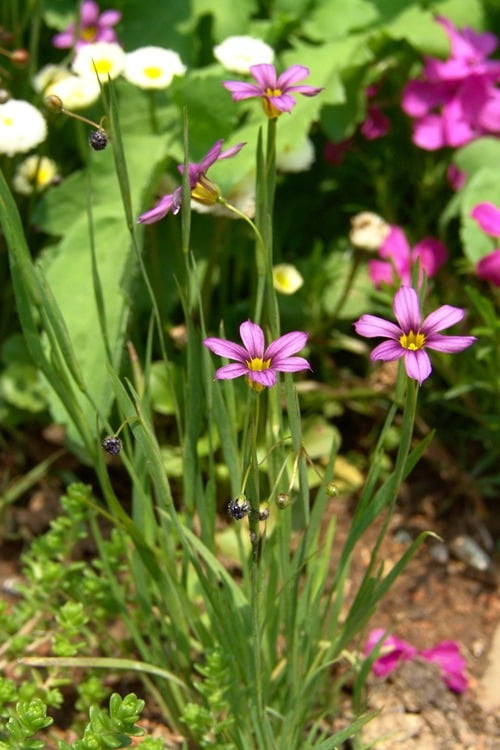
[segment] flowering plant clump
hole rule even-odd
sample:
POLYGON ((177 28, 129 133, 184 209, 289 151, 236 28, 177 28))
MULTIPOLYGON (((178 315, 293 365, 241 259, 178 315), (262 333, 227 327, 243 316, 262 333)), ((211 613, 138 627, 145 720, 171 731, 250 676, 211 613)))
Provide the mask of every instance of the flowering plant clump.
MULTIPOLYGON (((394 636, 389 635, 383 641, 381 648, 381 655, 373 662, 373 672, 378 677, 384 677, 397 668, 400 662, 420 658, 439 665, 442 674, 442 678, 448 688, 458 693, 464 692, 469 687, 465 671, 466 663, 460 652, 458 644, 454 641, 444 641, 431 648, 422 650, 418 649, 411 644, 394 636)), ((370 632, 364 648, 365 655, 369 655, 382 639, 385 631, 379 627, 370 632)))
MULTIPOLYGON (((216 161, 232 157, 238 153, 245 144, 241 143, 224 151, 221 151, 223 140, 219 139, 211 148, 199 163, 190 162, 188 166, 191 197, 204 205, 214 205, 220 196, 219 188, 207 178, 206 172, 216 161)), ((175 191, 162 197, 153 208, 139 216, 138 221, 144 224, 153 223, 161 219, 170 212, 177 214, 180 209, 182 200, 182 189, 180 185, 175 191)), ((178 165, 178 170, 183 174, 184 165, 178 165)))
POLYGON ((264 63, 273 63, 274 57, 274 50, 270 46, 260 39, 244 35, 227 37, 224 41, 214 47, 213 52, 216 59, 228 70, 233 72, 245 74, 249 72, 252 65, 264 63))
POLYGON ((389 339, 375 347, 370 356, 371 360, 393 361, 404 357, 406 374, 420 384, 431 374, 432 366, 426 348, 448 353, 460 352, 472 344, 477 339, 472 336, 443 336, 439 332, 462 320, 465 313, 463 309, 444 304, 422 320, 417 292, 412 287, 402 286, 394 296, 393 309, 398 325, 374 315, 366 314, 353 324, 358 334, 365 337, 384 337, 389 339))
POLYGON ((420 263, 420 276, 419 283, 422 283, 422 271, 429 277, 434 276, 447 259, 447 251, 443 243, 433 237, 425 237, 411 249, 403 230, 399 227, 394 225, 378 249, 378 255, 385 260, 371 259, 368 264, 370 276, 375 286, 379 286, 383 283, 391 285, 399 279, 406 286, 411 284, 412 267, 419 259, 420 263))
POLYGON ((487 59, 497 47, 497 37, 490 32, 480 33, 468 28, 458 31, 449 19, 438 17, 437 21, 444 29, 451 43, 451 56, 445 61, 430 57, 425 58, 423 75, 419 79, 410 81, 403 90, 402 101, 403 110, 413 119, 413 142, 425 150, 434 150, 446 146, 459 147, 484 134, 500 133, 500 91, 497 87, 500 77, 500 61, 487 59))
POLYGON ((275 119, 284 112, 291 112, 296 103, 292 94, 300 94, 311 97, 320 93, 323 89, 307 85, 294 85, 309 75, 309 69, 301 65, 293 65, 278 76, 274 65, 266 63, 250 66, 250 72, 257 84, 234 81, 227 81, 223 82, 224 87, 231 92, 234 102, 257 97, 262 98, 264 111, 269 119, 275 119))
POLYGON ((52 42, 55 47, 62 49, 75 47, 76 49, 87 44, 100 41, 111 42, 117 42, 117 37, 114 28, 121 19, 121 12, 113 9, 100 13, 99 5, 93 0, 83 0, 80 7, 80 17, 78 25, 71 23, 64 31, 57 34, 53 37, 52 42))
MULTIPOLYGON (((500 209, 489 202, 484 202, 475 206, 471 213, 471 215, 477 222, 483 231, 489 235, 496 238, 500 237, 500 209)), ((477 274, 480 278, 493 284, 500 287, 500 247, 481 258, 477 265, 477 274)))
POLYGON ((303 357, 291 356, 301 350, 306 344, 308 337, 306 333, 298 331, 291 332, 280 337, 265 347, 264 332, 260 326, 248 320, 240 325, 240 335, 244 346, 224 339, 212 337, 204 340, 204 345, 211 351, 219 356, 229 358, 237 363, 225 365, 218 369, 215 375, 217 379, 232 379, 246 375, 249 385, 258 391, 265 387, 271 387, 276 384, 276 372, 294 372, 311 369, 308 361, 303 357))

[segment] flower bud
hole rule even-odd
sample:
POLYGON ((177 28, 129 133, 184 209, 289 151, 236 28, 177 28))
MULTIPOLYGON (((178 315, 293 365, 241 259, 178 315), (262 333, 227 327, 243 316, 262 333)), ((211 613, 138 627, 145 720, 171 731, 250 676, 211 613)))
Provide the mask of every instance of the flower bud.
POLYGON ((349 236, 352 245, 361 249, 372 251, 377 250, 382 244, 390 232, 391 227, 382 217, 372 212, 365 211, 357 214, 351 220, 351 230, 349 236))
POLYGON ((331 497, 335 497, 339 495, 339 491, 337 485, 333 482, 329 482, 326 486, 326 494, 331 497))
POLYGON ((53 94, 48 96, 44 100, 45 106, 50 110, 56 112, 62 112, 64 106, 62 100, 56 95, 53 94))
POLYGON ((101 444, 105 451, 111 455, 115 456, 119 454, 122 446, 121 441, 118 437, 114 436, 108 436, 103 440, 101 444))
POLYGON ((270 513, 269 504, 266 502, 260 504, 259 509, 259 520, 262 521, 266 521, 269 517, 270 513))
POLYGON ((24 67, 28 63, 29 59, 29 52, 24 49, 15 49, 10 54, 10 59, 13 64, 20 67, 24 67))
POLYGON ((279 493, 277 496, 276 501, 279 509, 283 510, 284 509, 290 505, 290 497, 289 493, 279 493))
POLYGON ((239 497, 229 502, 227 509, 228 512, 231 517, 237 520, 241 520, 250 513, 251 508, 249 503, 244 495, 240 495, 239 497))
POLYGON ((91 133, 89 137, 89 144, 94 151, 104 150, 107 146, 108 140, 106 133, 102 130, 96 130, 91 133))

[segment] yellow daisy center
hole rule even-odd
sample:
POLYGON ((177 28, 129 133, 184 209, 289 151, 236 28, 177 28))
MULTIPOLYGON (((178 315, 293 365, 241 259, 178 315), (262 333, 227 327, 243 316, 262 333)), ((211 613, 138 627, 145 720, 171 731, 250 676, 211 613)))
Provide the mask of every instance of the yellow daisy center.
POLYGON ((155 80, 153 79, 158 79, 161 75, 162 72, 160 67, 156 66, 149 66, 145 68, 144 69, 144 73, 146 77, 155 80))
POLYGON ((97 33, 97 28, 94 26, 89 26, 81 30, 80 35, 81 39, 89 43, 94 41, 96 37, 97 33))
POLYGON ((256 371, 262 371, 269 368, 271 363, 271 359, 264 360, 261 358, 257 357, 250 360, 246 360, 246 364, 249 370, 256 371))
POLYGON ((111 60, 103 58, 105 59, 96 60, 94 61, 95 69, 98 74, 106 74, 111 72, 113 68, 113 64, 111 60))
POLYGON ((416 351, 424 347, 425 343, 425 335, 420 332, 414 332, 411 330, 406 334, 400 335, 399 341, 402 347, 412 351, 416 351))

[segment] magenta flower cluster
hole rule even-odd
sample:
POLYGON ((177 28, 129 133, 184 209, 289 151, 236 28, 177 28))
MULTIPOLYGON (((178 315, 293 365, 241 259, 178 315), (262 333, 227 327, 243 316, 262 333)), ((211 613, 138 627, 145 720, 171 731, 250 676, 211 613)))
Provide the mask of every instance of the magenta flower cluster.
POLYGON ((448 688, 458 693, 464 692, 469 685, 465 673, 466 660, 462 657, 458 644, 454 641, 444 641, 431 648, 420 650, 408 642, 391 635, 383 639, 385 629, 377 628, 370 631, 364 650, 365 655, 369 655, 382 639, 381 654, 373 663, 373 672, 378 677, 384 677, 394 670, 402 662, 418 658, 439 665, 442 678, 448 688))
POLYGON ((394 225, 378 250, 378 254, 382 260, 374 259, 370 260, 368 264, 370 276, 375 286, 379 287, 383 282, 392 286, 395 282, 410 286, 411 282, 412 268, 419 260, 421 273, 420 284, 422 280, 422 273, 425 272, 428 277, 434 276, 447 258, 447 251, 443 243, 433 237, 426 237, 411 248, 403 231, 400 227, 394 225))
POLYGON ((420 78, 411 81, 405 86, 402 96, 402 108, 413 120, 413 142, 425 150, 435 150, 445 146, 459 147, 485 134, 495 134, 500 132, 500 91, 497 85, 500 80, 500 61, 488 59, 497 47, 498 39, 492 32, 480 33, 468 28, 458 31, 450 20, 439 16, 436 21, 441 24, 450 41, 452 54, 446 61, 431 57, 425 57, 423 73, 420 78))
POLYGON ((299 331, 294 331, 281 336, 266 347, 264 333, 260 326, 249 320, 240 325, 240 335, 243 345, 219 338, 211 337, 204 340, 204 345, 215 354, 236 361, 218 368, 215 375, 217 379, 232 379, 246 375, 248 384, 256 391, 275 385, 277 377, 277 372, 294 372, 311 369, 307 360, 302 357, 293 356, 305 346, 308 337, 306 333, 299 331))
MULTIPOLYGON (((470 215, 476 220, 483 231, 487 234, 496 238, 500 238, 500 209, 489 202, 484 202, 475 206, 470 215)), ((477 274, 480 278, 493 284, 500 287, 500 248, 497 248, 482 258, 477 265, 477 274)))
POLYGON ((117 25, 121 19, 121 12, 113 9, 100 12, 98 4, 93 0, 83 0, 80 7, 80 17, 78 25, 72 23, 62 32, 55 35, 52 40, 53 45, 58 48, 63 49, 75 47, 76 49, 87 44, 100 41, 111 42, 117 42, 117 37, 113 27, 117 25))
MULTIPOLYGON (((214 205, 221 193, 217 187, 206 175, 209 168, 217 161, 229 158, 237 154, 245 144, 241 143, 222 152, 223 139, 219 139, 210 149, 199 163, 192 162, 188 163, 189 180, 192 198, 205 205, 214 205)), ((139 216, 138 223, 151 224, 163 218, 170 212, 177 214, 181 208, 182 198, 182 187, 180 186, 171 193, 162 196, 153 208, 139 216)), ((180 164, 177 168, 182 175, 184 169, 184 165, 180 164)))
POLYGON ((452 336, 440 335, 441 331, 461 321, 466 313, 463 309, 447 305, 441 306, 431 313, 426 318, 422 319, 417 292, 412 287, 402 286, 394 296, 393 309, 397 324, 367 313, 354 323, 355 329, 359 335, 370 338, 382 337, 388 340, 377 345, 370 355, 371 360, 393 361, 403 357, 407 376, 421 383, 431 374, 432 366, 426 348, 448 353, 460 352, 476 341, 474 336, 452 336))

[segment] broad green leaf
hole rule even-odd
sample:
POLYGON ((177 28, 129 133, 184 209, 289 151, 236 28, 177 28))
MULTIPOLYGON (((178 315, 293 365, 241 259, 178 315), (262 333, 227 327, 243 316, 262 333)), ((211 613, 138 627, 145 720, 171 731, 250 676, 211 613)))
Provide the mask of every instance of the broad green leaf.
POLYGON ((500 185, 498 179, 498 171, 494 168, 483 168, 478 171, 468 182, 462 191, 461 208, 461 216, 462 222, 460 232, 464 253, 469 260, 476 263, 485 255, 493 251, 499 244, 498 240, 487 235, 470 215, 473 208, 479 203, 488 201, 500 207, 500 185))

